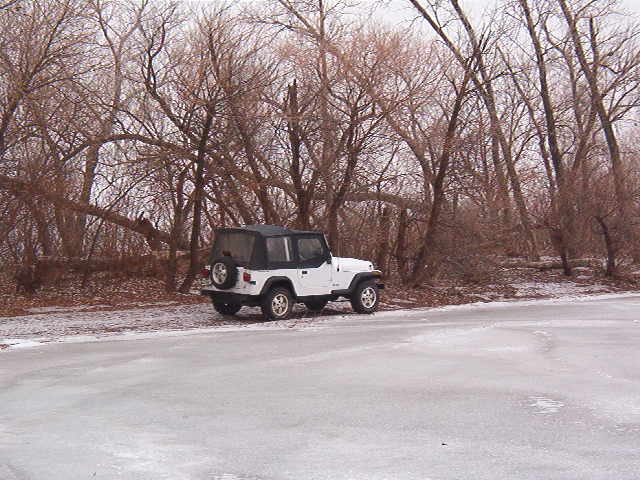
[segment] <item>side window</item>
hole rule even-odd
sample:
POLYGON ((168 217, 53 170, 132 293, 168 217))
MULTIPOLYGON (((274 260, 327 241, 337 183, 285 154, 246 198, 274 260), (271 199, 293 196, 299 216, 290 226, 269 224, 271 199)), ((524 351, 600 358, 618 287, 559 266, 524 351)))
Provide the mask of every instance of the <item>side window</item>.
POLYGON ((320 262, 324 259, 324 250, 322 242, 319 238, 315 237, 316 238, 302 238, 298 239, 298 254, 301 263, 320 262))
POLYGON ((293 258, 292 254, 291 241, 291 237, 270 237, 266 239, 266 246, 269 263, 283 263, 292 262, 293 258))

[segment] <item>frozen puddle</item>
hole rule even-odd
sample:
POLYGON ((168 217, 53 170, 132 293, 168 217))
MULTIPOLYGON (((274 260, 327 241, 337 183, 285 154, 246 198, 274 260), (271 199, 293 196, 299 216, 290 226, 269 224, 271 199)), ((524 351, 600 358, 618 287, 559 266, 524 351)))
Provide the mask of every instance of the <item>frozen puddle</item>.
POLYGON ((235 474, 228 473, 224 473, 222 474, 214 474, 212 478, 212 480, 260 480, 260 478, 259 477, 235 474))
POLYGON ((529 402, 530 400, 529 406, 534 408, 536 414, 540 414, 544 415, 553 414, 557 413, 564 405, 562 402, 545 397, 541 396, 529 396, 529 402))

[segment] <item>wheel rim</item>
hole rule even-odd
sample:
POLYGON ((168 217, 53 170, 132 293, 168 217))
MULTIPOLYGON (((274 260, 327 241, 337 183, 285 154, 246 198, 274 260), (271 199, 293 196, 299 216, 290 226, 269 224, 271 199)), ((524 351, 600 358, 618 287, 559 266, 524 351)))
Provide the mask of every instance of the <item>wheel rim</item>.
POLYGON ((377 297, 376 290, 372 287, 366 287, 361 294, 361 302, 364 307, 368 309, 372 308, 375 304, 377 297))
POLYGON ((221 284, 225 282, 227 278, 227 270, 226 266, 222 263, 218 263, 213 266, 212 272, 212 276, 215 283, 221 284))
POLYGON ((289 301, 286 295, 279 293, 274 296, 272 300, 272 311, 275 316, 280 317, 286 314, 289 306, 289 301))

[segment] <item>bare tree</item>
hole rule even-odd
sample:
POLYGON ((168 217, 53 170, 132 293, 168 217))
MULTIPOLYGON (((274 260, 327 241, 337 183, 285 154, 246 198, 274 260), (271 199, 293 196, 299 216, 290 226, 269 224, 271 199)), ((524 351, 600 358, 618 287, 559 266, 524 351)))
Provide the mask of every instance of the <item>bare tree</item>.
MULTIPOLYGON (((538 258, 538 250, 537 243, 527 209, 519 177, 515 167, 512 152, 501 121, 497 106, 497 97, 493 84, 493 76, 487 63, 487 50, 490 45, 488 37, 477 33, 457 0, 449 0, 455 17, 462 25, 478 65, 478 72, 471 72, 470 78, 483 99, 491 121, 492 135, 494 143, 494 164, 497 170, 501 169, 498 157, 498 144, 506 167, 516 206, 518 210, 524 234, 529 244, 529 257, 538 258)), ((466 58, 461 49, 448 34, 444 26, 435 15, 430 14, 419 0, 409 0, 410 2, 438 35, 452 52, 462 67, 466 65, 466 58)), ((500 173, 499 178, 503 185, 502 189, 505 201, 505 208, 508 208, 506 190, 500 173)), ((438 2, 426 2, 433 10, 438 2)))

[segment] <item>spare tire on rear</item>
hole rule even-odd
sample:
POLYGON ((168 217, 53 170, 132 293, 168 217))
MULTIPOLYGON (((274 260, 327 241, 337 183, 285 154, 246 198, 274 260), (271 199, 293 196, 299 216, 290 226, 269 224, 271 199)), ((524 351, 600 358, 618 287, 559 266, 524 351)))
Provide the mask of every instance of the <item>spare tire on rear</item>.
POLYGON ((232 287, 236 284, 238 274, 238 270, 232 258, 225 256, 226 257, 221 257, 215 260, 211 263, 211 280, 214 286, 220 289, 228 289, 232 287))

